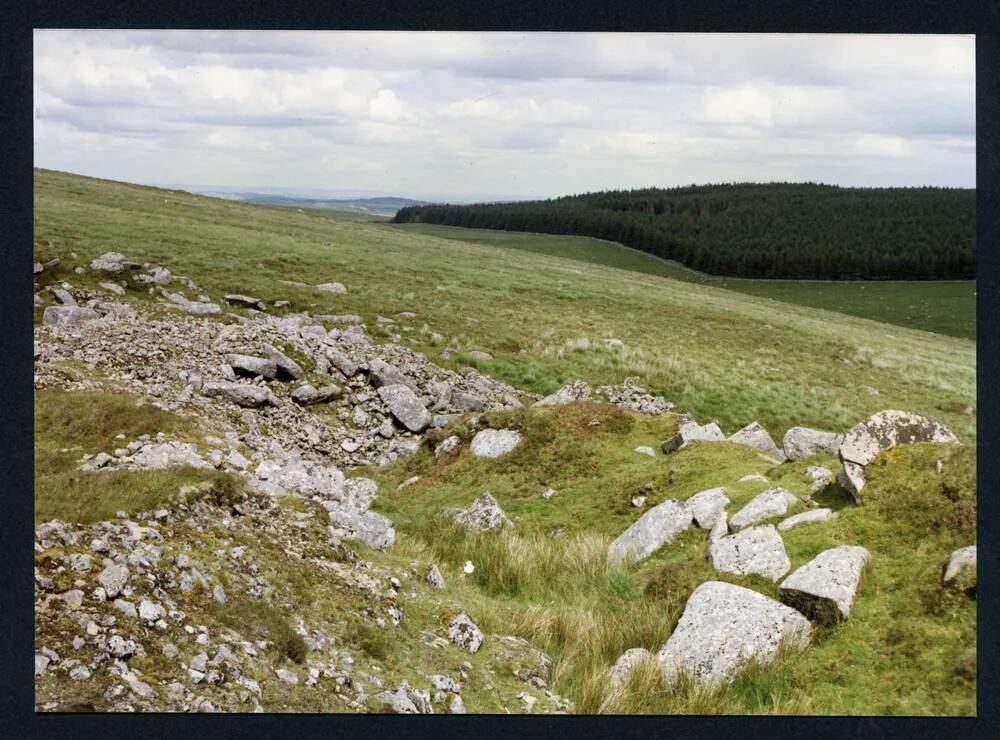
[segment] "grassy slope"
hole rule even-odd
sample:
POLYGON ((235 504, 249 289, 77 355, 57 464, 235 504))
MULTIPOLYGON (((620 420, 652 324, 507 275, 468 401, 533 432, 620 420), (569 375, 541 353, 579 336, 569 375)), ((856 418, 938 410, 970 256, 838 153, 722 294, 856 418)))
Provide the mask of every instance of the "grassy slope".
POLYGON ((72 274, 72 252, 84 263, 107 250, 120 250, 133 259, 161 262, 177 273, 190 275, 213 296, 235 291, 255 295, 264 300, 290 299, 294 308, 320 312, 356 311, 373 326, 375 315, 415 310, 416 348, 436 353, 444 343, 459 349, 485 348, 497 358, 483 370, 532 391, 549 392, 571 378, 617 383, 630 374, 701 419, 718 419, 728 432, 757 419, 778 439, 793 424, 842 429, 880 409, 898 407, 938 416, 964 439, 975 439, 975 419, 956 411, 956 404, 975 404, 975 345, 972 341, 925 333, 712 288, 609 267, 455 241, 387 225, 348 221, 332 215, 264 207, 42 171, 36 172, 36 254, 62 256, 61 277, 84 287, 98 278, 72 274), (283 280, 317 283, 336 280, 348 285, 348 296, 334 296, 287 284, 283 280), (610 336, 623 341, 624 349, 606 349, 599 340, 610 336), (865 385, 880 390, 879 397, 867 394, 865 385))
POLYGON ((411 229, 439 237, 557 256, 685 281, 706 284, 738 292, 805 306, 825 309, 902 326, 966 338, 976 338, 975 302, 975 281, 845 281, 841 282, 743 279, 711 276, 616 243, 585 237, 508 232, 426 224, 399 224, 396 228, 411 229))
MULTIPOLYGON (((363 553, 376 562, 405 568, 410 559, 439 561, 449 589, 405 605, 407 619, 389 647, 345 618, 343 644, 364 644, 362 665, 377 660, 388 682, 440 669, 442 657, 422 646, 418 633, 461 604, 485 630, 530 637, 555 658, 554 687, 586 711, 866 714, 975 714, 975 603, 942 596, 935 584, 946 553, 975 539, 967 503, 974 494, 974 451, 918 446, 884 456, 874 471, 865 508, 846 506, 846 495, 834 488, 818 498, 840 511, 835 522, 792 529, 784 538, 794 568, 828 546, 861 543, 874 555, 849 623, 835 630, 820 630, 811 650, 749 673, 719 694, 666 693, 647 681, 609 700, 605 671, 624 649, 641 645, 655 650, 668 636, 692 588, 713 577, 776 593, 774 583, 715 574, 705 560, 707 535, 693 530, 634 569, 608 569, 605 544, 636 518, 630 496, 644 492, 652 503, 724 484, 735 509, 759 491, 760 484, 734 482, 748 472, 762 472, 799 495, 805 493, 804 462, 774 468, 738 445, 702 445, 654 460, 632 451, 639 443, 654 446, 671 431, 673 417, 643 418, 588 403, 568 408, 486 415, 486 424, 521 427, 526 440, 512 457, 496 461, 472 459, 467 450, 436 462, 427 449, 387 469, 368 471, 382 486, 376 508, 391 515, 401 533, 390 553, 363 553), (466 504, 485 489, 493 492, 517 523, 517 534, 475 538, 454 531, 440 515, 444 508, 466 504), (943 478, 934 476, 934 461, 947 457, 943 478), (400 491, 395 486, 416 473, 422 479, 400 491), (466 558, 477 565, 472 577, 461 574, 466 558), (558 492, 551 500, 540 496, 550 486, 558 492)), ((438 331, 459 349, 484 347, 498 358, 483 369, 541 392, 577 375, 599 383, 634 374, 701 418, 719 417, 728 429, 759 417, 777 437, 793 422, 840 429, 875 410, 893 406, 926 412, 944 420, 967 442, 975 439, 974 418, 940 408, 975 399, 975 348, 970 342, 782 304, 647 275, 540 255, 509 252, 326 215, 252 206, 50 173, 38 173, 35 255, 63 257, 63 277, 80 286, 96 278, 72 274, 73 251, 82 263, 111 248, 192 276, 212 295, 235 290, 270 300, 289 297, 298 309, 360 312, 374 329, 374 315, 416 310, 420 348, 437 352, 429 333, 438 331), (351 292, 338 298, 278 282, 343 280, 351 292), (625 340, 624 352, 594 347, 606 335, 625 340), (864 393, 863 384, 880 388, 879 398, 864 393)), ((57 452, 78 445, 115 446, 113 430, 132 435, 166 430, 197 441, 198 432, 165 415, 132 422, 121 402, 108 400, 107 421, 81 419, 74 403, 40 392, 36 443, 45 491, 39 514, 81 515, 58 496, 80 450, 57 452)), ((287 575, 294 614, 321 621, 344 611, 341 596, 322 587, 295 587, 295 562, 268 561, 287 575)), ((160 494, 158 482, 138 492, 125 482, 98 511, 147 509, 160 494)), ((502 711, 490 692, 470 685, 465 698, 471 711, 502 711)), ((284 709, 321 711, 316 695, 289 693, 284 709)), ((74 474, 88 490, 107 480, 100 474, 74 474)), ((471 660, 478 667, 488 659, 482 652, 471 660)), ((187 481, 182 474, 161 492, 187 481)))

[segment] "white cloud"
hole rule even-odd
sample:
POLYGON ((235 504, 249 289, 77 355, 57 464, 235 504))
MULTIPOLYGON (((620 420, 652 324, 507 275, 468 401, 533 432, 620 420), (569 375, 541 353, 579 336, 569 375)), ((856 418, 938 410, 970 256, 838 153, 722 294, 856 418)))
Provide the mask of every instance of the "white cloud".
POLYGON ((35 36, 35 154, 38 165, 133 181, 241 186, 343 187, 428 197, 498 197, 552 195, 596 189, 728 180, 790 179, 866 184, 975 184, 974 41, 971 37, 930 36, 514 33, 36 31, 35 36))

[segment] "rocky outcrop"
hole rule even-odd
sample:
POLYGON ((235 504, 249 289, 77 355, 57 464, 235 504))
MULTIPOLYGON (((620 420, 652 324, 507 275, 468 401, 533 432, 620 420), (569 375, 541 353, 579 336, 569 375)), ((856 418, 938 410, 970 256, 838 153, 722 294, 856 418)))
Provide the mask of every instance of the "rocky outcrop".
POLYGON ((615 406, 645 415, 659 415, 667 413, 674 409, 674 405, 661 396, 655 396, 638 385, 639 377, 631 376, 625 378, 622 386, 598 386, 595 390, 595 394, 615 406))
POLYGON ((769 519, 785 515, 789 507, 793 506, 799 502, 798 498, 785 489, 778 487, 774 487, 766 490, 756 496, 734 515, 729 522, 730 530, 737 531, 741 529, 769 519))
POLYGON ((977 581, 977 545, 972 545, 953 551, 944 566, 942 573, 942 583, 946 587, 962 591, 974 597, 976 593, 977 581))
POLYGON ((751 447, 776 462, 782 462, 785 458, 783 451, 778 448, 764 427, 757 422, 753 422, 731 435, 727 441, 751 447))
POLYGON ((703 426, 690 419, 686 419, 681 422, 675 435, 663 442, 661 446, 664 453, 668 454, 686 447, 693 442, 716 442, 727 441, 721 429, 716 423, 712 422, 703 426))
POLYGON ((687 499, 684 503, 698 526, 704 529, 712 529, 719 517, 724 511, 730 500, 725 494, 724 488, 718 487, 699 492, 687 499))
POLYGON ((840 479, 852 494, 858 504, 862 504, 862 491, 866 481, 864 469, 879 453, 899 445, 925 442, 938 443, 958 443, 958 438, 942 424, 934 419, 908 412, 895 410, 886 410, 875 414, 848 430, 838 450, 838 455, 843 466, 843 474, 840 479))
POLYGON ((222 398, 243 407, 250 408, 261 408, 267 406, 278 406, 278 400, 268 388, 261 386, 229 382, 205 382, 202 386, 202 392, 205 396, 222 398))
POLYGON ((457 512, 454 520, 461 525, 483 531, 495 531, 507 526, 514 526, 496 500, 489 492, 485 492, 475 499, 470 506, 457 512))
POLYGON ((716 571, 741 575, 760 575, 775 582, 790 569, 790 563, 781 537, 773 525, 765 525, 750 527, 732 535, 726 535, 726 514, 722 513, 710 534, 709 555, 712 566, 716 571))
POLYGON ((666 683, 673 686, 684 673, 699 685, 712 689, 730 681, 751 662, 767 664, 774 660, 780 648, 801 649, 807 647, 812 635, 812 627, 807 619, 796 611, 755 591, 723 582, 709 581, 698 587, 690 596, 676 628, 657 655, 666 683))
POLYGON ((470 450, 473 456, 478 457, 495 458, 503 456, 514 450, 520 442, 522 437, 521 433, 512 429, 486 429, 477 433, 470 444, 470 450))
POLYGON ((779 587, 779 597, 782 602, 794 608, 815 622, 826 625, 835 624, 848 618, 861 578, 862 571, 871 554, 865 548, 856 546, 841 546, 823 551, 812 560, 795 570, 779 587))
POLYGON ((785 434, 783 438, 783 450, 786 458, 791 461, 802 459, 818 454, 836 454, 845 435, 802 427, 791 427, 785 434))
POLYGON ((164 291, 163 296, 174 306, 187 313, 194 315, 212 315, 221 313, 221 307, 216 304, 206 301, 191 301, 181 294, 164 291))
POLYGON ((608 553, 608 560, 614 564, 640 561, 648 557, 665 544, 669 543, 690 526, 693 514, 685 504, 676 500, 668 500, 659 504, 648 511, 611 543, 608 553))

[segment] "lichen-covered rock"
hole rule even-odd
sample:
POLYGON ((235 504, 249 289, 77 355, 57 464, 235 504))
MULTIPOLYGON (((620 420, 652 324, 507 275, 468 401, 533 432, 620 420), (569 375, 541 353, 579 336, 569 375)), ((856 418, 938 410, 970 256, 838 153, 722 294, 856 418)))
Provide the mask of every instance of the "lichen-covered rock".
POLYGON ((811 483, 810 488, 811 492, 815 493, 830 485, 834 479, 834 475, 832 471, 825 467, 819 466, 809 466, 805 472, 805 476, 811 483))
POLYGON ((685 504, 676 500, 669 500, 661 503, 651 509, 613 541, 609 547, 608 558, 612 563, 637 562, 647 558, 662 546, 670 542, 691 525, 692 513, 685 504))
POLYGON ((837 515, 830 508, 817 508, 791 516, 781 521, 777 526, 778 531, 787 531, 801 524, 827 521, 837 515))
POLYGON ((840 478, 859 504, 863 503, 861 493, 866 482, 864 469, 879 453, 899 445, 925 442, 938 443, 958 443, 958 438, 939 421, 917 414, 896 410, 886 410, 874 414, 848 430, 838 450, 838 455, 843 465, 843 474, 840 478))
POLYGON ((378 387, 378 394, 393 416, 410 431, 416 433, 421 432, 429 426, 431 421, 431 416, 424 405, 408 386, 401 384, 395 384, 378 387))
POLYGON ((125 255, 115 252, 107 252, 91 261, 90 267, 95 270, 114 273, 124 270, 125 255))
POLYGON ((784 434, 782 447, 786 458, 791 461, 802 459, 819 453, 836 454, 845 435, 802 427, 792 427, 784 434))
POLYGON ((808 620, 795 610, 752 590, 723 582, 709 581, 698 587, 690 596, 676 628, 657 655, 666 683, 673 686, 684 672, 700 685, 712 689, 730 681, 751 661, 766 664, 774 660, 780 648, 801 649, 807 646, 812 636, 812 627, 808 620))
POLYGON ((734 515, 729 522, 730 529, 735 531, 772 518, 785 515, 788 509, 800 501, 786 489, 775 487, 766 490, 756 496, 734 515))
POLYGON ((963 591, 972 596, 976 595, 977 579, 977 549, 976 544, 958 549, 951 553, 943 569, 942 576, 942 583, 947 587, 963 591))
POLYGON ((392 521, 386 517, 375 512, 358 510, 350 506, 342 506, 328 509, 330 524, 330 534, 335 539, 359 540, 376 550, 387 551, 395 541, 395 532, 392 521))
POLYGON ((331 384, 325 385, 318 389, 309 383, 307 383, 296 388, 291 392, 290 397, 296 403, 303 406, 313 405, 329 402, 339 397, 341 393, 341 389, 337 385, 331 384))
POLYGON ((755 421, 734 433, 728 438, 729 442, 748 446, 770 458, 779 462, 784 460, 785 456, 782 450, 778 448, 764 427, 755 421))
POLYGON ((716 571, 744 575, 760 575, 775 582, 790 569, 790 562, 784 547, 783 540, 773 525, 766 525, 750 527, 726 537, 726 516, 723 511, 710 534, 709 554, 712 566, 716 571))
POLYGON ((627 650, 620 656, 612 667, 609 676, 609 682, 612 687, 619 687, 625 683, 630 672, 644 659, 653 657, 649 650, 642 648, 632 648, 627 650))
POLYGON ((296 380, 300 378, 304 372, 301 366, 274 346, 265 342, 262 346, 262 352, 267 358, 275 363, 277 372, 276 377, 281 380, 296 380))
POLYGON ((267 379, 275 379, 277 368, 276 364, 273 360, 240 354, 231 354, 226 357, 228 363, 236 375, 247 377, 263 377, 267 379))
POLYGON ((495 531, 505 526, 512 526, 512 523, 493 496, 489 492, 485 492, 475 499, 471 505, 465 509, 460 510, 455 517, 456 523, 483 531, 495 531))
POLYGON ((315 285, 316 289, 322 292, 333 294, 346 294, 347 290, 345 286, 338 282, 332 282, 315 285))
POLYGON ((698 526, 704 529, 711 529, 715 524, 720 514, 724 511, 730 500, 725 494, 724 488, 718 487, 699 492, 685 500, 685 506, 691 513, 694 520, 698 526))
POLYGON ((470 444, 470 452, 477 457, 496 458, 507 454, 515 449, 520 442, 522 437, 521 433, 512 429, 486 429, 477 433, 470 444))
POLYGON ((591 387, 585 382, 581 380, 575 380, 540 400, 535 402, 533 406, 550 406, 565 405, 577 401, 589 399, 591 395, 591 387))
POLYGON ((428 583, 435 588, 442 589, 446 588, 446 582, 436 564, 432 564, 429 569, 426 578, 428 583))
POLYGON ((439 457, 450 452, 455 449, 460 445, 461 441, 460 437, 456 435, 452 435, 448 437, 435 447, 434 452, 435 457, 439 457))
POLYGON ((779 599, 816 622, 827 625, 831 625, 847 619, 859 585, 863 568, 870 558, 870 553, 865 548, 857 546, 841 546, 823 551, 812 560, 795 570, 779 587, 779 599))
POLYGON ((719 426, 714 421, 703 426, 690 419, 685 419, 679 426, 677 432, 670 438, 664 441, 661 446, 662 451, 666 454, 685 448, 692 442, 702 441, 711 442, 721 442, 727 440, 719 426))
POLYGON ((243 407, 250 408, 258 408, 266 406, 278 406, 278 400, 268 388, 260 386, 230 382, 220 381, 216 382, 204 382, 201 391, 205 396, 222 398, 243 407))
POLYGON ((448 628, 448 636, 452 643, 474 654, 480 649, 484 639, 484 635, 478 627, 465 612, 461 612, 450 621, 448 628))
POLYGON ((111 599, 118 595, 128 582, 129 574, 128 568, 123 564, 110 564, 102 570, 98 577, 98 582, 105 590, 107 598, 111 599))

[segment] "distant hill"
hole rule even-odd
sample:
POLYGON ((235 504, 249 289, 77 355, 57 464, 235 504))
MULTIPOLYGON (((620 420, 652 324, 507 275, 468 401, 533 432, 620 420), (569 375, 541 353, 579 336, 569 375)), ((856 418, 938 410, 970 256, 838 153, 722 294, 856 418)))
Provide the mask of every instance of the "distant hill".
POLYGON ((586 236, 615 241, 710 274, 759 278, 824 279, 969 279, 975 276, 975 191, 970 189, 921 188, 847 188, 818 184, 771 183, 707 185, 676 188, 597 192, 536 201, 466 205, 415 205, 402 208, 393 219, 398 223, 417 222, 479 228, 586 236))
POLYGON ((249 192, 204 192, 203 194, 254 203, 279 206, 318 209, 343 210, 393 216, 400 208, 430 205, 430 201, 423 201, 399 197, 381 197, 346 199, 329 199, 309 198, 249 192))

